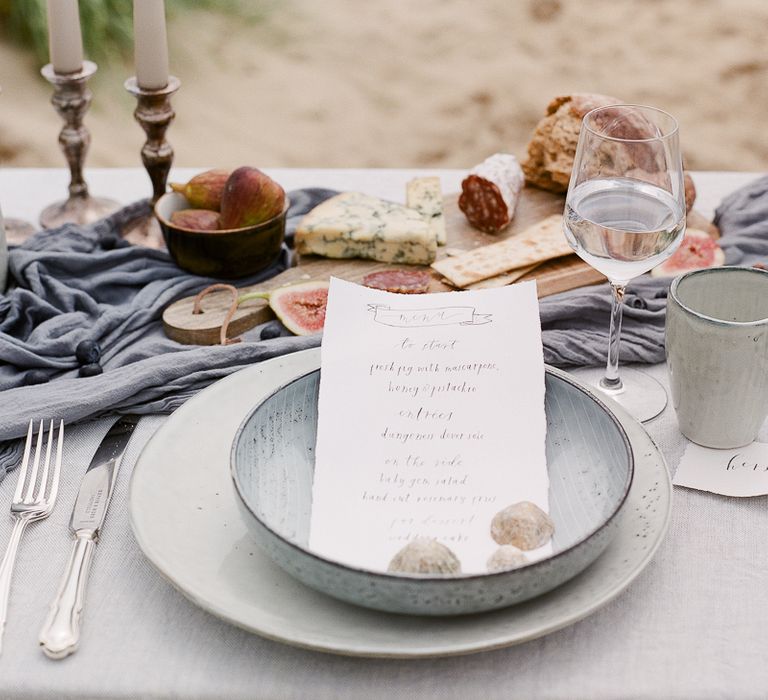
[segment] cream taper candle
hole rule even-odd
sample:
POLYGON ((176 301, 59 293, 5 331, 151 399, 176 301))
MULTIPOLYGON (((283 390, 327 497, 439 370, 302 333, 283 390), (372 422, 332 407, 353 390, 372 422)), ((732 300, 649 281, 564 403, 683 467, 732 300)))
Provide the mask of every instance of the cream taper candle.
POLYGON ((47 0, 47 10, 50 60, 56 73, 64 74, 77 72, 81 70, 83 65, 83 50, 78 1, 74 0, 47 0))
POLYGON ((168 83, 169 72, 164 0, 134 0, 134 32, 136 80, 140 88, 147 90, 158 90, 164 88, 168 83))

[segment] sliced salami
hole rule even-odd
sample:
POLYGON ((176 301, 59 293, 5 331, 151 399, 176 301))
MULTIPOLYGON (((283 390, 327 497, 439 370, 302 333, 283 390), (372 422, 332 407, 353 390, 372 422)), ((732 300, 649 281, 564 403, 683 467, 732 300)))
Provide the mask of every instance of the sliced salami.
POLYGON ((429 271, 425 270, 409 270, 391 269, 370 273, 363 278, 362 284, 367 287, 402 294, 418 294, 427 292, 431 278, 429 271))
POLYGON ((524 174, 517 160, 512 154, 493 154, 480 164, 472 169, 462 183, 462 192, 459 198, 459 207, 473 226, 488 233, 498 233, 508 226, 512 220, 524 181, 524 174))

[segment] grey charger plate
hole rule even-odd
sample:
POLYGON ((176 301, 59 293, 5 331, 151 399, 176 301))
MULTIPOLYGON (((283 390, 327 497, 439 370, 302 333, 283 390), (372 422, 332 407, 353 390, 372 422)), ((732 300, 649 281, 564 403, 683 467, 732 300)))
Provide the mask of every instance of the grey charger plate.
POLYGON ((520 604, 489 613, 448 617, 429 617, 394 615, 347 604, 308 588, 281 570, 258 548, 241 519, 227 467, 231 446, 239 426, 258 399, 274 392, 275 382, 284 384, 318 366, 318 350, 310 350, 259 364, 216 383, 178 409, 148 442, 135 467, 130 488, 129 513, 135 537, 147 557, 167 579, 195 604, 234 625, 268 638, 304 648, 347 655, 406 658, 443 656, 483 651, 523 642, 552 632, 584 618, 618 596, 644 570, 663 539, 669 523, 672 489, 663 456, 643 428, 616 405, 610 405, 627 433, 635 458, 635 476, 614 539, 596 561, 579 575, 549 593, 520 604))
MULTIPOLYGON (((275 383, 273 393, 259 401, 242 423, 232 446, 231 469, 244 521, 260 545, 278 565, 310 587, 348 602, 388 612, 423 615, 450 615, 482 612, 515 604, 545 593, 578 574, 600 555, 614 535, 632 481, 633 454, 624 429, 605 405, 559 370, 547 367, 545 404, 547 424, 546 453, 550 480, 549 501, 555 528, 550 556, 519 568, 492 573, 487 572, 446 576, 418 576, 390 573, 384 570, 368 570, 341 563, 313 552, 308 547, 311 512, 320 377, 319 360, 313 371, 294 378, 286 384, 275 383)), ((506 468, 514 468, 515 454, 509 454, 506 468)), ((515 501, 513 496, 500 503, 499 509, 515 501)))

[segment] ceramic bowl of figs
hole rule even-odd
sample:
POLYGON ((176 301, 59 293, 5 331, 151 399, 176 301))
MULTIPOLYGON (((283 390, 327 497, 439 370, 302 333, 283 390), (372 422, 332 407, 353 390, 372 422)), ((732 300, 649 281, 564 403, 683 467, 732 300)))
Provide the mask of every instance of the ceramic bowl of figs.
POLYGON ((185 183, 171 183, 172 191, 160 197, 155 206, 155 215, 159 222, 169 254, 180 268, 198 275, 223 279, 243 278, 269 267, 279 256, 285 235, 285 224, 289 201, 282 186, 256 167, 244 166, 234 170, 214 169, 200 173, 185 183))
MULTIPOLYGON (((484 572, 465 572, 450 543, 419 536, 395 547, 377 571, 338 561, 312 550, 309 541, 317 425, 320 366, 318 353, 313 370, 286 380, 286 376, 265 376, 253 397, 255 406, 241 424, 232 445, 230 470, 243 522, 262 549, 282 569, 308 586, 349 603, 400 614, 442 616, 476 613, 514 605, 549 592, 580 573, 603 552, 618 531, 619 517, 626 504, 634 472, 633 450, 622 424, 592 391, 561 370, 548 367, 545 376, 547 429, 546 452, 550 484, 548 513, 513 494, 502 495, 498 512, 486 525, 492 552, 484 572), (534 558, 534 550, 547 544, 551 548, 545 556, 534 558)), ((514 454, 501 468, 519 468, 514 454)))

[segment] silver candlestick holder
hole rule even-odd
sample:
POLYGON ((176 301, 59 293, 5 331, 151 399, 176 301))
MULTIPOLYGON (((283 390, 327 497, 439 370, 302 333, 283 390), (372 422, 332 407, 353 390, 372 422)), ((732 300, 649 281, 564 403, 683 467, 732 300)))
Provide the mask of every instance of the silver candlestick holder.
POLYGON ((81 70, 73 73, 57 73, 50 63, 41 69, 42 76, 55 87, 51 102, 65 123, 59 135, 59 143, 68 163, 70 173, 69 198, 46 207, 40 215, 40 224, 46 228, 55 228, 66 223, 87 224, 104 217, 119 208, 119 203, 110 199, 90 196, 83 174, 84 160, 90 144, 90 134, 83 124, 83 118, 91 103, 92 93, 87 86, 87 80, 97 71, 97 65, 90 61, 84 61, 81 70))
POLYGON ((17 246, 22 244, 36 232, 36 228, 32 224, 25 220, 11 217, 3 218, 3 223, 5 231, 6 241, 8 246, 17 246))
MULTIPOLYGON (((152 205, 166 192, 168 176, 173 162, 174 151, 164 135, 176 115, 171 104, 171 97, 179 88, 181 83, 175 76, 169 76, 168 84, 163 88, 151 90, 140 87, 134 76, 125 81, 125 89, 135 96, 138 103, 133 115, 146 134, 147 138, 141 150, 141 158, 152 185, 152 205)), ((158 248, 165 247, 164 240, 158 223, 155 216, 151 215, 134 223, 123 233, 123 237, 133 243, 158 248)))

